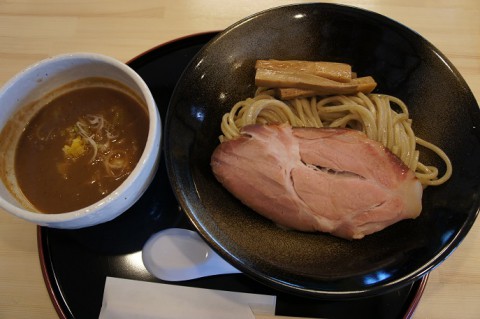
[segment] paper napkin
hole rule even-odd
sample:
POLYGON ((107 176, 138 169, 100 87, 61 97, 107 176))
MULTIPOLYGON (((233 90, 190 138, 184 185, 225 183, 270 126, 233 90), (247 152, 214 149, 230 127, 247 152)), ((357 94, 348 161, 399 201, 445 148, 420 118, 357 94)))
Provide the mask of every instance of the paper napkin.
POLYGON ((139 281, 109 277, 106 278, 102 307, 99 319, 154 319, 189 319, 193 318, 200 319, 222 319, 226 318, 233 319, 254 319, 256 314, 275 315, 276 296, 233 292, 199 288, 186 287, 174 285, 139 281))

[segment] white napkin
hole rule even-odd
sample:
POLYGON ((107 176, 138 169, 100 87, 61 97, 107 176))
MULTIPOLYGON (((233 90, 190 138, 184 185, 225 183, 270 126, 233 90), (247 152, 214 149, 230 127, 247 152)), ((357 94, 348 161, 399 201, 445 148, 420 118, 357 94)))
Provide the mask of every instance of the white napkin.
POLYGON ((233 319, 254 319, 256 314, 275 315, 276 296, 242 293, 180 286, 107 277, 105 285, 102 308, 98 319, 154 319, 182 319, 186 318, 209 319, 222 319, 226 318, 233 319))

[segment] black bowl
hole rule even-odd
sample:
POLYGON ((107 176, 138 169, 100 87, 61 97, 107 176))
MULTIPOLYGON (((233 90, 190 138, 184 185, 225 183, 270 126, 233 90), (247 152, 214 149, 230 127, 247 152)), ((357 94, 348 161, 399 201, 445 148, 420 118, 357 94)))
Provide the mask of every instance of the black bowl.
MULTIPOLYGON (((471 227, 479 211, 480 153, 480 112, 474 97, 459 73, 441 52, 414 31, 379 14, 351 7, 328 4, 303 4, 276 8, 253 15, 233 25, 213 39, 198 53, 186 69, 177 85, 170 103, 166 121, 165 147, 167 168, 173 188, 182 207, 199 232, 217 252, 236 267, 267 285, 291 292, 316 297, 339 298, 364 297, 397 289, 418 279, 439 264, 457 247, 471 227), (218 142, 221 118, 235 103, 254 94, 254 60, 268 58, 336 61, 350 63, 359 74, 373 76, 378 82, 377 92, 394 95, 405 101, 409 107, 417 135, 440 146, 449 156, 453 164, 453 177, 443 186, 426 188, 424 194, 422 215, 415 220, 403 221, 361 240, 349 241, 321 233, 305 233, 281 229, 243 205, 217 182, 210 169, 210 157, 218 142)), ((423 160, 442 167, 442 162, 425 152, 423 160)))

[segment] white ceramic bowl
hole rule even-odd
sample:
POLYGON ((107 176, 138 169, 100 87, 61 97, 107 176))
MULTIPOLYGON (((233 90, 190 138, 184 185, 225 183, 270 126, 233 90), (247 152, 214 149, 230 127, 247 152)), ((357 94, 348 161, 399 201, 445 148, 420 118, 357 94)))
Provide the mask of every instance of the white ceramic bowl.
MULTIPOLYGON (((149 120, 149 130, 146 145, 138 164, 124 182, 109 195, 97 202, 85 208, 69 212, 57 214, 47 214, 36 212, 34 208, 19 199, 22 195, 17 184, 13 168, 13 163, 15 148, 19 135, 18 131, 12 138, 2 139, 0 148, 3 152, 0 161, 0 174, 2 174, 2 183, 0 183, 0 208, 9 213, 21 218, 39 225, 56 228, 72 229, 86 227, 109 221, 123 213, 138 200, 150 184, 155 174, 158 164, 161 140, 161 120, 153 96, 145 83, 139 75, 124 63, 110 57, 98 54, 88 53, 71 53, 57 56, 43 60, 29 67, 14 77, 0 89, 0 132, 11 117, 25 106, 57 88, 74 81, 90 77, 102 77, 111 79, 119 82, 133 90, 147 105, 149 120)), ((34 114, 25 113, 22 120, 28 121, 34 114)), ((25 124, 20 124, 19 129, 23 128, 25 124)), ((48 185, 39 185, 39 187, 48 187, 48 185)))

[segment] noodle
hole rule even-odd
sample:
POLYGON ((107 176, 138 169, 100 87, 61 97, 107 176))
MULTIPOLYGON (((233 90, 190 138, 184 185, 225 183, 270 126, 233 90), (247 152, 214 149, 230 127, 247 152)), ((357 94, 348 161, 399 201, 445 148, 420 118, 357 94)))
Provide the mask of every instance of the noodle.
POLYGON ((347 128, 361 130, 371 139, 378 141, 400 158, 407 167, 414 171, 417 177, 424 186, 431 185, 439 185, 447 181, 452 173, 452 165, 447 155, 438 147, 415 136, 411 126, 408 109, 404 102, 397 98, 389 95, 356 93, 356 95, 338 95, 322 98, 312 97, 283 101, 273 98, 273 91, 265 88, 258 88, 253 98, 249 98, 234 105, 230 112, 225 114, 222 119, 221 128, 223 134, 219 137, 221 142, 236 138, 240 135, 241 128, 251 124, 288 123, 293 127, 324 127, 347 128), (437 168, 419 162, 419 152, 416 148, 417 144, 434 152, 444 161, 446 170, 443 176, 439 177, 437 168))

